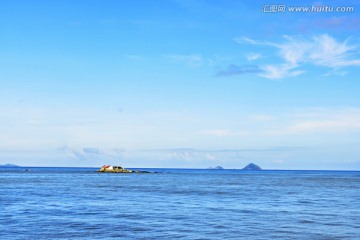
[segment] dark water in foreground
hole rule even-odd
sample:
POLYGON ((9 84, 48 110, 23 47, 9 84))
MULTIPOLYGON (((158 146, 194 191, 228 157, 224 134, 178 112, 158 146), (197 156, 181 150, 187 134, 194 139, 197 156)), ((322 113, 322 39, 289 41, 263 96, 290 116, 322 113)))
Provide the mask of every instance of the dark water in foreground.
POLYGON ((167 173, 147 174, 107 174, 94 172, 95 169, 77 168, 32 168, 28 171, 14 168, 1 168, 0 173, 0 239, 175 239, 345 239, 360 239, 360 172, 300 171, 277 171, 245 172, 237 170, 182 170, 172 169, 160 170, 167 173))

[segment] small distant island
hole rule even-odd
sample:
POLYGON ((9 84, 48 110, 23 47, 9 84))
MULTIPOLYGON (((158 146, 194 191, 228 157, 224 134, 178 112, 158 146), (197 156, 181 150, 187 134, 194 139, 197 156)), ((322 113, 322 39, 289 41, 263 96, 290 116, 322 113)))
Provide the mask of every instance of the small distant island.
POLYGON ((126 169, 120 166, 103 165, 97 172, 108 173, 151 173, 147 171, 133 170, 126 169))
POLYGON ((263 169, 259 166, 253 163, 251 163, 249 164, 242 169, 242 170, 249 171, 259 171, 263 169))
MULTIPOLYGON (((249 164, 243 168, 239 170, 250 171, 259 171, 263 169, 259 166, 253 163, 251 163, 249 164)), ((223 170, 224 168, 220 166, 215 166, 217 167, 210 167, 206 169, 213 170, 223 170)))
POLYGON ((215 166, 217 167, 210 167, 207 169, 218 170, 223 170, 224 168, 220 166, 215 166))
POLYGON ((19 168, 22 167, 17 165, 11 164, 2 164, 4 165, 0 165, 0 168, 19 168))

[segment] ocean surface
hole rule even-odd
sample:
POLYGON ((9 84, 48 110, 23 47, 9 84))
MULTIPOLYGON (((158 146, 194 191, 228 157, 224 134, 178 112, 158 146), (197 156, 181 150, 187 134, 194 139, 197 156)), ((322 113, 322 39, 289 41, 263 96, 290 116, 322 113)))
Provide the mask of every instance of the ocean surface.
POLYGON ((0 239, 189 239, 356 239, 360 239, 360 172, 324 171, 270 171, 250 172, 233 170, 146 169, 159 173, 145 174, 128 174, 98 173, 91 168, 0 168, 0 239))

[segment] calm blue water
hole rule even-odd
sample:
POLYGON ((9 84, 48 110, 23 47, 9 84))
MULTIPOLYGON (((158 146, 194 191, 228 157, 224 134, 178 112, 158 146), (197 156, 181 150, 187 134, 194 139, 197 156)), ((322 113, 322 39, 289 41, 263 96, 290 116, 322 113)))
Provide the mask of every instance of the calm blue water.
POLYGON ((1 168, 0 173, 0 239, 175 239, 353 239, 360 239, 360 172, 298 171, 275 171, 245 172, 237 170, 203 170, 151 169, 165 173, 149 174, 117 174, 95 173, 95 169, 77 168, 30 168, 28 172, 21 168, 1 168))

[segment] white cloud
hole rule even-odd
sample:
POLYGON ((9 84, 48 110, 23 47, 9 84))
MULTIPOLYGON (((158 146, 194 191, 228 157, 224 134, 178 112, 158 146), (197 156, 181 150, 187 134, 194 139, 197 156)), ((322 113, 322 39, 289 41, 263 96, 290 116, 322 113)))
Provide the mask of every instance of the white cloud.
MULTIPOLYGON (((260 76, 271 79, 280 79, 286 77, 298 76, 306 71, 301 70, 304 64, 310 64, 316 66, 321 66, 329 68, 334 72, 340 72, 339 70, 346 67, 356 66, 360 66, 360 52, 357 45, 350 45, 348 40, 341 42, 326 34, 313 36, 313 37, 309 39, 298 37, 284 36, 285 41, 281 43, 259 41, 247 38, 238 38, 234 40, 237 42, 243 44, 259 45, 266 46, 278 49, 278 55, 283 62, 279 64, 274 64, 270 63, 259 67, 264 71, 258 74, 260 76)), ((343 75, 346 72, 342 71, 341 72, 343 75)))
POLYGON ((59 149, 63 152, 70 158, 78 160, 85 160, 89 161, 96 160, 110 161, 123 159, 126 156, 125 151, 125 149, 114 148, 112 149, 102 149, 94 147, 85 147, 81 148, 77 147, 70 147, 66 146, 59 149))
POLYGON ((322 131, 344 131, 356 128, 360 128, 360 124, 356 124, 353 120, 349 119, 335 119, 333 120, 317 120, 300 122, 290 126, 286 129, 291 133, 304 133, 322 131))
POLYGON ((192 150, 176 150, 178 151, 173 151, 168 153, 168 158, 173 159, 188 161, 192 160, 198 154, 192 150))
POLYGON ((298 65, 285 64, 282 64, 278 65, 267 65, 260 67, 262 71, 262 72, 258 74, 260 76, 271 79, 280 79, 286 77, 290 77, 297 76, 303 73, 305 71, 294 70, 297 66, 298 65))
POLYGON ((275 45, 280 49, 280 54, 283 59, 287 62, 293 65, 296 65, 300 63, 310 63, 316 65, 328 67, 333 68, 351 66, 360 66, 360 59, 353 59, 352 56, 353 51, 356 51, 357 47, 353 45, 349 45, 347 40, 343 42, 339 42, 335 39, 328 35, 324 34, 323 35, 315 36, 310 40, 285 36, 287 42, 280 44, 275 45))
POLYGON ((282 59, 283 58, 284 59, 286 63, 292 66, 297 66, 297 64, 304 61, 306 52, 311 48, 311 42, 305 40, 299 39, 298 39, 288 36, 283 37, 288 41, 286 42, 281 44, 277 44, 273 45, 276 46, 280 51, 279 53, 282 59))
POLYGON ((244 44, 259 45, 274 45, 273 43, 265 41, 260 41, 252 39, 245 37, 238 37, 240 38, 235 38, 234 41, 240 44, 244 44))
POLYGON ((261 54, 257 53, 250 53, 246 55, 247 62, 248 61, 250 62, 255 61, 263 57, 261 54))

